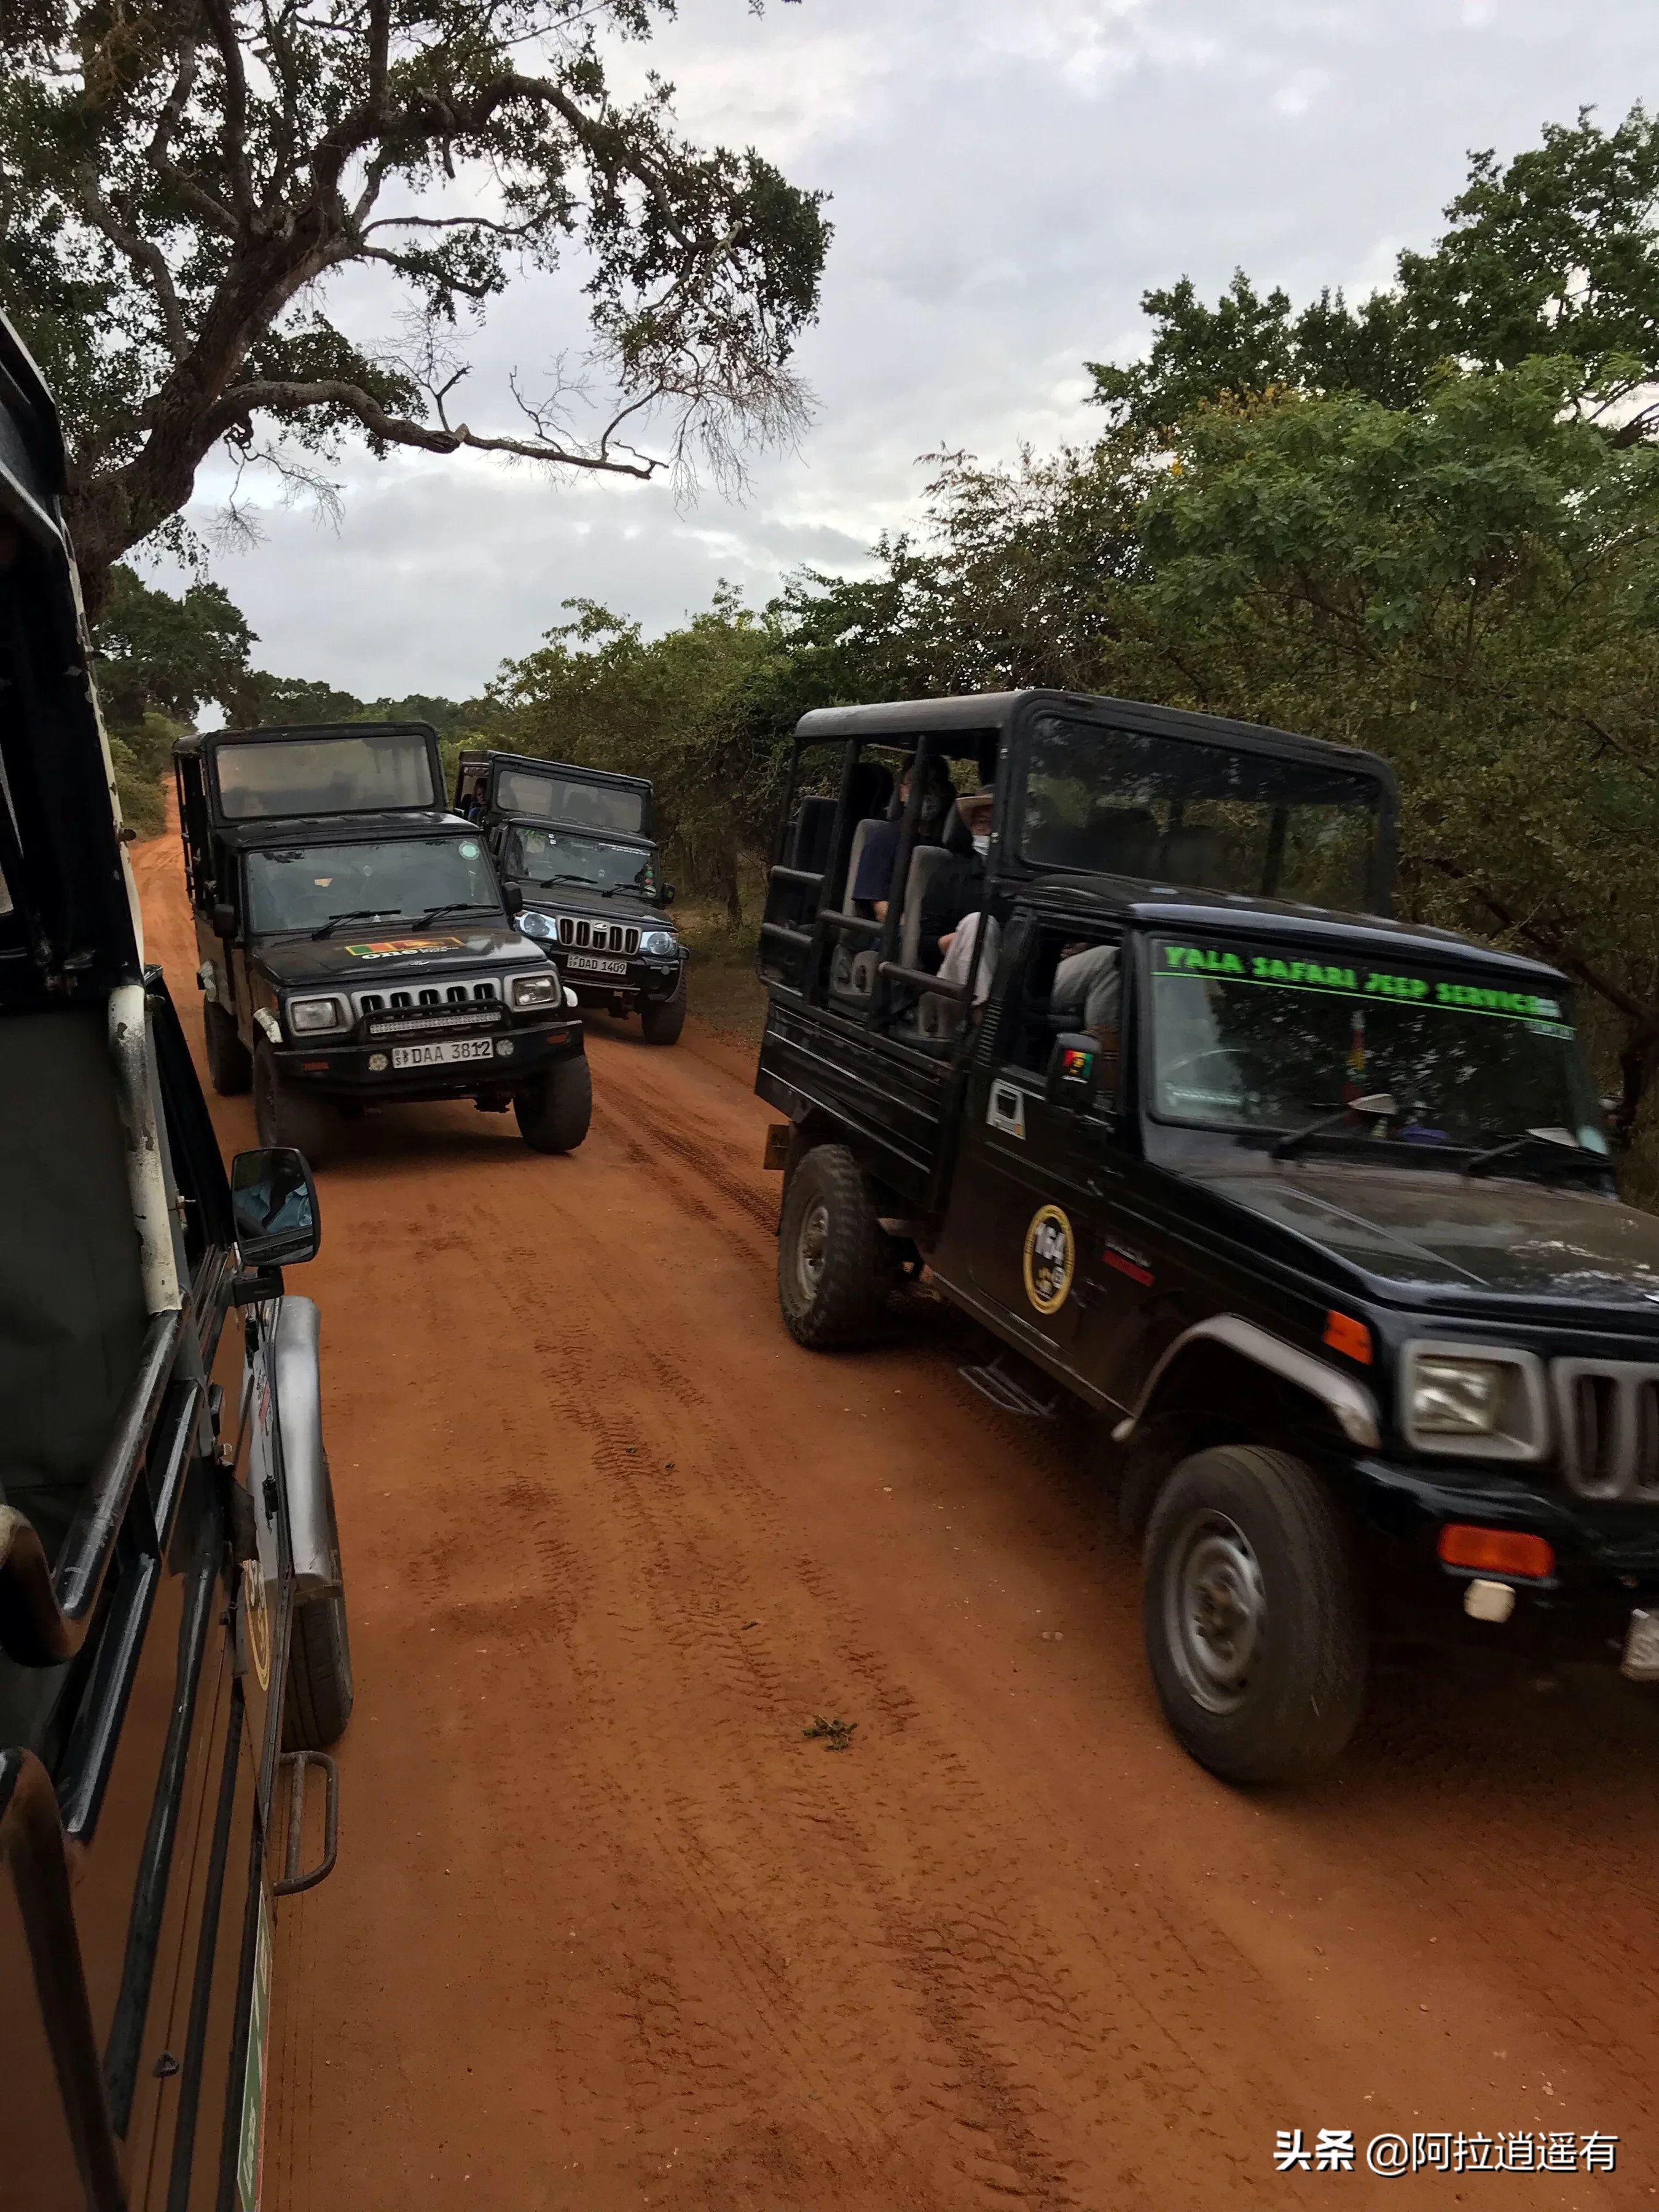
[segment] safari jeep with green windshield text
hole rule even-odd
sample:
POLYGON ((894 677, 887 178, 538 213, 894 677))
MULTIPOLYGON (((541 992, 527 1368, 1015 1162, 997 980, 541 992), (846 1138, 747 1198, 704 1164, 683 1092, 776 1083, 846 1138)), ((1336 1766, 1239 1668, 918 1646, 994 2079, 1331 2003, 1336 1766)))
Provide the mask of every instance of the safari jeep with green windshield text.
POLYGON ((1382 763, 1307 738, 1123 702, 1033 693, 816 713, 803 719, 760 953, 769 1001, 756 1088, 787 1116, 768 1154, 784 1171, 778 1286, 786 1325, 810 1348, 853 1344, 879 1330, 891 1293, 921 1274, 1001 1341, 994 1359, 963 1373, 1012 1411, 1048 1412, 1062 1389, 1105 1417, 1117 1515, 1142 1543, 1146 1649, 1166 1717, 1192 1754, 1235 1781, 1279 1779, 1336 1755, 1355 1727, 1375 1639, 1480 1639, 1539 1657, 1604 1659, 1638 1682, 1659 1680, 1659 1221, 1620 1203, 1565 977, 1528 959, 1389 918, 1395 791, 1382 763), (881 915, 849 894, 855 848, 879 820, 898 823, 881 915), (920 836, 929 787, 963 794, 931 844, 920 836), (966 812, 990 827, 971 860, 955 824, 966 812))
POLYGON ((196 927, 208 1057, 214 1087, 227 1095, 252 1090, 262 1140, 295 1146, 315 1164, 335 1143, 339 1120, 389 1104, 470 1097, 482 1111, 514 1111, 525 1140, 538 1152, 568 1152, 585 1138, 592 1106, 581 1020, 554 966, 514 927, 518 895, 501 888, 478 829, 446 809, 435 734, 427 724, 347 725, 190 734, 174 746, 182 837, 196 927))
POLYGON ((661 879, 659 852, 652 837, 653 787, 645 779, 499 752, 463 753, 458 767, 455 808, 481 825, 502 880, 523 899, 518 927, 544 948, 580 1004, 624 1017, 638 1012, 646 1042, 659 1046, 678 1042, 686 1012, 685 946, 664 911, 675 894, 661 879))

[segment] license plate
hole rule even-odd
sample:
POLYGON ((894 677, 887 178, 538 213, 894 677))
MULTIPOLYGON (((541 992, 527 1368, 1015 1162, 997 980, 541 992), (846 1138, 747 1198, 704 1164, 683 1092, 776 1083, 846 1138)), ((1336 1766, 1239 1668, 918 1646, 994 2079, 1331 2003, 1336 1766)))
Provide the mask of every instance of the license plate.
POLYGON ((398 1070, 451 1063, 492 1059, 494 1053, 494 1040, 487 1037, 447 1039, 431 1042, 393 1047, 391 1053, 392 1066, 398 1070))
POLYGON ((626 959, 581 954, 567 955, 565 964, 572 969, 610 975, 625 975, 629 969, 626 959))

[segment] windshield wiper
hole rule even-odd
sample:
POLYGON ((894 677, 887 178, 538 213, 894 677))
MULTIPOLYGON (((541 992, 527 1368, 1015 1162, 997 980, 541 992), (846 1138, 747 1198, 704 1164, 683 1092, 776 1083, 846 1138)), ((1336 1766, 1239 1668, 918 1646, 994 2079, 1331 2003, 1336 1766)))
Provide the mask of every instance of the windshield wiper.
POLYGON ((481 911, 482 902, 475 900, 454 900, 432 907, 410 918, 411 927, 424 927, 444 916, 460 912, 481 911))
POLYGON ((1402 1111, 1390 1095, 1379 1093, 1357 1098, 1339 1109, 1279 1139, 1271 1148, 1271 1157, 1279 1159, 1289 1158, 1310 1139, 1336 1127, 1352 1115, 1369 1119, 1393 1120, 1402 1111))
POLYGON ((1582 1144, 1575 1135, 1565 1129, 1533 1128, 1504 1141, 1474 1152, 1463 1164, 1463 1173, 1472 1176, 1483 1175, 1498 1163, 1534 1147, 1546 1147, 1553 1152, 1573 1154, 1575 1167, 1582 1168, 1586 1161, 1595 1162, 1600 1171, 1608 1171, 1607 1156, 1582 1144))
POLYGON ((312 939, 316 940, 325 939, 339 925, 353 921, 375 919, 386 915, 397 916, 398 908, 385 908, 354 910, 331 915, 319 927, 311 932, 312 939))

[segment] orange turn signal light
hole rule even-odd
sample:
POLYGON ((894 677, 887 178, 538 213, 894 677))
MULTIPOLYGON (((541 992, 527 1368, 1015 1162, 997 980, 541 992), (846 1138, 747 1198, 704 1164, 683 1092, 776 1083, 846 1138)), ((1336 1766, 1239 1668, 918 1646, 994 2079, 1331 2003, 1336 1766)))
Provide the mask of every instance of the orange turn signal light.
POLYGON ((1370 1364, 1373 1356, 1372 1340, 1369 1328, 1362 1321, 1331 1309, 1327 1314, 1323 1340, 1327 1346, 1360 1364, 1370 1364))
POLYGON ((1555 1558, 1552 1545, 1541 1536, 1524 1532, 1461 1524, 1444 1524, 1440 1530, 1437 1543, 1438 1556, 1446 1565, 1519 1577, 1542 1579, 1554 1575, 1555 1558))

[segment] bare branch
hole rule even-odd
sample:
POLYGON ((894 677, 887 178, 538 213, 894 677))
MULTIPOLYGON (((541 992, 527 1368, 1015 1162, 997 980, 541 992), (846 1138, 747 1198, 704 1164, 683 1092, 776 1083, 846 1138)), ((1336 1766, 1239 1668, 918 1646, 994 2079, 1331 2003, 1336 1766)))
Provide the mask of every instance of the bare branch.
POLYGON ((205 428, 215 441, 245 425, 257 411, 284 412, 336 408, 353 416, 373 437, 436 453, 449 454, 463 448, 507 456, 553 466, 586 469, 648 480, 663 464, 653 460, 623 460, 544 440, 530 441, 477 435, 465 425, 434 428, 407 417, 391 415, 362 387, 333 379, 305 382, 269 380, 234 386, 207 414, 205 428))

